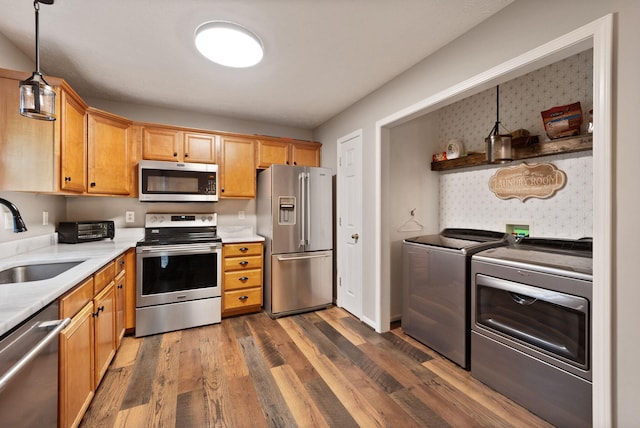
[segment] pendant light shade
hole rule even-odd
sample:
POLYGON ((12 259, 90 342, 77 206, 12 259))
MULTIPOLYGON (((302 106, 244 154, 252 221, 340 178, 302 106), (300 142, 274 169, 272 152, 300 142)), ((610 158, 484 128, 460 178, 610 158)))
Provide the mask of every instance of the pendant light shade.
POLYGON ((39 3, 53 4, 54 0, 34 0, 35 18, 35 38, 36 60, 36 69, 30 77, 19 84, 20 90, 20 114, 27 117, 35 119, 51 121, 56 120, 55 111, 55 102, 56 94, 54 90, 46 81, 40 72, 39 59, 39 3))

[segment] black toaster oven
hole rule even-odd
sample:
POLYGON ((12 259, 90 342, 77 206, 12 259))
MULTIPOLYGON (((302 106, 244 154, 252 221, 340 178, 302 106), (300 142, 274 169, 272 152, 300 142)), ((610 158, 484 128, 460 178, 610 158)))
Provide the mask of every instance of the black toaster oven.
POLYGON ((60 222, 57 230, 59 243, 70 243, 72 244, 85 242, 96 241, 104 239, 113 239, 115 235, 115 227, 113 221, 80 221, 78 222, 60 222))

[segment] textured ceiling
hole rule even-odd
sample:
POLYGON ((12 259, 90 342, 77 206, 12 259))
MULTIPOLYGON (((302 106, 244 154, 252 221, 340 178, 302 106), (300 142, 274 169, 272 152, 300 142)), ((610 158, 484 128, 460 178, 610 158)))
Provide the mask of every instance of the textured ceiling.
MULTIPOLYGON (((313 129, 509 4, 511 0, 156 0, 56 0, 54 5, 40 5, 40 34, 41 68, 48 74, 64 78, 85 98, 96 98, 207 113, 228 117, 313 129), (258 66, 248 69, 228 69, 207 61, 195 49, 193 35, 197 25, 210 20, 233 21, 253 30, 261 37, 265 46, 265 58, 258 66)), ((29 57, 34 59, 34 10, 32 0, 0 0, 0 32, 29 57)))

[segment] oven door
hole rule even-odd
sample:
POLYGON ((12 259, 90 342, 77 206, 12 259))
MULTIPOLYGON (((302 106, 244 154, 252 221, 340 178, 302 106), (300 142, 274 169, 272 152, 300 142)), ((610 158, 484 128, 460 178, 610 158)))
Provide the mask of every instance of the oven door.
POLYGON ((140 308, 149 306, 195 300, 221 296, 221 244, 195 244, 173 245, 143 246, 137 247, 136 282, 137 295, 136 306, 140 308))
POLYGON ((477 273, 475 279, 473 316, 474 320, 472 329, 530 354, 534 351, 541 359, 566 368, 572 366, 579 369, 582 375, 589 370, 589 324, 589 302, 586 298, 493 277, 477 273))

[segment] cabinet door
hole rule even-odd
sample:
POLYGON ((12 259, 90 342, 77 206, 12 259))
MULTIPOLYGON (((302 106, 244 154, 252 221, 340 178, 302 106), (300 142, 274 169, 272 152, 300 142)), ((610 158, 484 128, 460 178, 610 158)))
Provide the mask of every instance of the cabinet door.
POLYGON ((6 71, 0 69, 0 191, 20 191, 51 192, 58 187, 54 180, 54 130, 55 122, 35 120, 19 115, 20 98, 18 85, 19 81, 28 77, 29 73, 21 73, 13 78, 6 78, 1 75, 6 71))
POLYGON ((299 166, 307 166, 320 167, 320 158, 321 146, 320 144, 302 143, 292 143, 292 152, 293 164, 299 166))
POLYGON ((60 427, 64 428, 78 426, 94 395, 95 386, 94 371, 94 352, 93 348, 94 336, 93 302, 90 302, 79 312, 73 318, 70 324, 59 335, 59 359, 60 363, 59 384, 60 395, 59 400, 59 419, 60 427))
POLYGON ((129 249, 125 255, 125 268, 126 272, 125 291, 125 326, 126 330, 131 330, 135 329, 136 288, 136 258, 135 249, 129 249))
POLYGON ((148 127, 144 126, 143 133, 142 153, 143 159, 180 162, 183 161, 183 133, 181 130, 161 127, 148 127))
POLYGON ((126 276, 126 271, 122 270, 115 279, 115 302, 116 306, 115 329, 116 349, 119 348, 121 341, 125 331, 125 298, 126 276))
POLYGON ((196 133, 184 133, 184 161, 187 162, 206 163, 215 164, 217 160, 217 136, 212 134, 196 133))
POLYGON ((115 292, 115 282, 113 281, 94 298, 94 317, 95 341, 94 345, 95 361, 95 385, 99 384, 107 369, 115 353, 116 345, 115 329, 116 307, 115 301, 116 297, 115 292))
POLYGON ((82 192, 86 192, 87 166, 87 153, 86 112, 86 106, 74 98, 63 89, 61 92, 60 112, 59 117, 60 125, 60 189, 65 191, 82 192))
POLYGON ((289 155, 290 149, 290 144, 287 142, 264 140, 257 140, 257 168, 261 169, 265 169, 274 164, 284 164, 289 165, 290 163, 289 155))
POLYGON ((222 154, 221 171, 221 191, 220 196, 223 198, 241 198, 248 199, 255 198, 256 192, 256 175, 255 162, 254 139, 232 136, 221 136, 222 154))
POLYGON ((113 117, 95 113, 90 110, 88 117, 88 192, 98 194, 129 195, 129 142, 128 133, 130 122, 121 121, 113 117))

